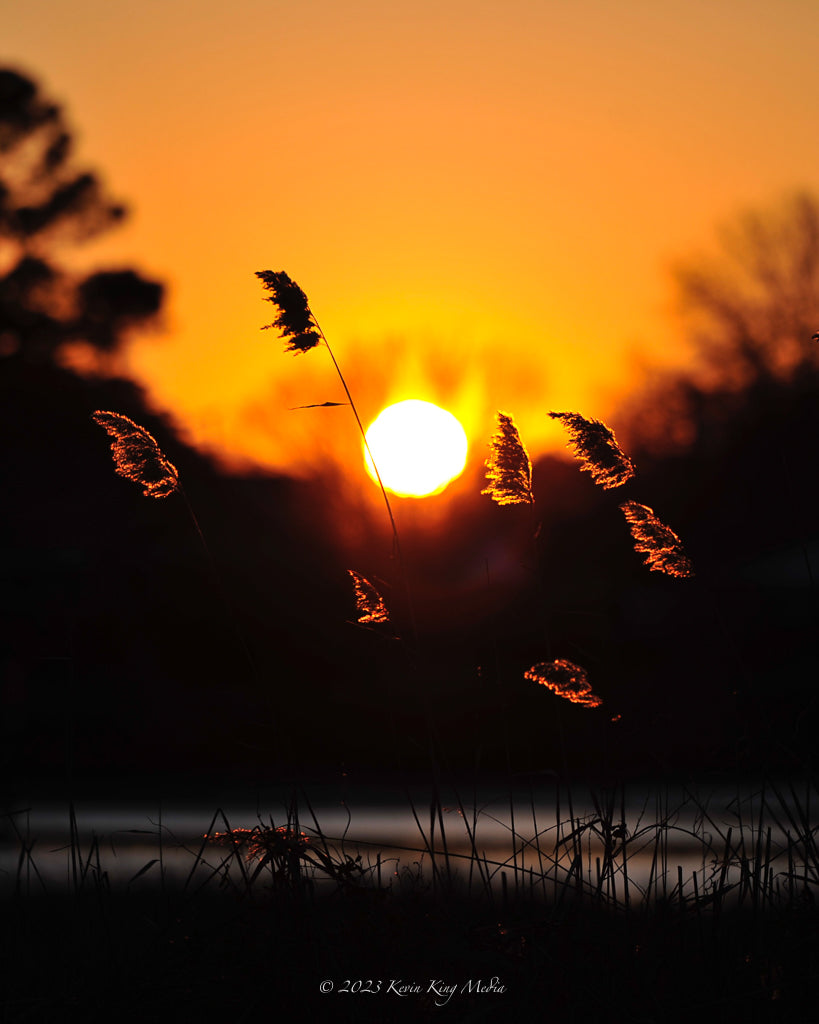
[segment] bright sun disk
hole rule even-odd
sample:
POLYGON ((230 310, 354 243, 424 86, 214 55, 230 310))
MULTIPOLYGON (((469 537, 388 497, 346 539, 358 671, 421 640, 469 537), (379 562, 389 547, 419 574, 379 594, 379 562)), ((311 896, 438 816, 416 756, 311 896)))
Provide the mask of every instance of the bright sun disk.
POLYGON ((468 444, 466 435, 459 421, 449 412, 429 402, 412 399, 399 402, 385 408, 367 429, 366 436, 372 457, 365 451, 365 460, 370 476, 376 479, 371 463, 374 458, 385 488, 400 496, 422 497, 440 492, 463 471, 466 463, 468 444))

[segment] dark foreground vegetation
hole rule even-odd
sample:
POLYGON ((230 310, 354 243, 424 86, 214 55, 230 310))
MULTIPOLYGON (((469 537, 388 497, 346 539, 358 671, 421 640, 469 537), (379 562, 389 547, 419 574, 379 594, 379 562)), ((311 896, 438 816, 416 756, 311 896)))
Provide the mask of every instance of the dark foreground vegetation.
POLYGON ((682 1020, 809 1021, 819 978, 819 851, 809 809, 816 790, 809 782, 803 790, 763 787, 752 810, 725 827, 724 815, 693 799, 694 826, 683 827, 679 808, 667 807, 660 822, 627 821, 616 793, 593 795, 594 812, 526 830, 520 819, 506 831, 506 856, 483 853, 479 810, 460 806, 460 819, 445 827, 440 802, 416 811, 417 846, 412 850, 324 835, 309 802, 303 796, 301 821, 294 800, 283 824, 236 828, 218 811, 205 834, 182 842, 160 825, 150 833, 157 852, 126 880, 108 873, 116 858, 112 837, 81 835, 72 807, 68 841, 61 849, 65 870, 57 881, 38 865, 38 838, 27 831, 25 813, 6 817, 19 849, 18 867, 4 878, 3 1018, 5 1022, 202 1020, 252 1021, 264 1014, 306 1014, 330 1021, 509 1021, 535 1014, 539 1020, 664 1022, 682 1020), (695 852, 686 869, 674 862, 674 843, 683 838, 695 852), (456 833, 465 830, 471 845, 456 853, 456 833), (641 854, 651 863, 646 877, 636 869, 641 854))
POLYGON ((666 898, 653 902, 611 903, 570 878, 555 900, 501 889, 489 900, 431 886, 412 871, 379 886, 376 879, 336 878, 333 884, 315 888, 303 877, 273 874, 269 864, 252 883, 239 873, 228 883, 219 874, 189 887, 138 880, 116 892, 92 872, 76 890, 49 895, 17 893, 4 904, 2 1019, 9 1024, 96 1021, 254 1021, 267 1015, 295 1014, 331 1021, 512 1021, 518 1019, 589 1021, 807 1021, 819 983, 819 915, 808 890, 797 890, 793 899, 761 899, 753 878, 744 899, 678 898, 671 885, 666 898))

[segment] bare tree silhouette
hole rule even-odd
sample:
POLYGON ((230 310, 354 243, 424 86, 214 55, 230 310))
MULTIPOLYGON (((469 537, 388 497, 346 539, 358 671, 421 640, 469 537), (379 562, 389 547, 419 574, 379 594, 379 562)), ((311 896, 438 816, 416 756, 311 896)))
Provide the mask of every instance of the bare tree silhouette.
POLYGON ((631 449, 641 455, 723 450, 743 422, 746 434, 750 423, 763 418, 763 409, 776 416, 803 395, 813 395, 819 383, 819 345, 812 337, 819 327, 819 199, 804 192, 795 192, 768 206, 742 212, 717 231, 717 242, 710 253, 688 256, 672 267, 676 307, 693 352, 689 367, 657 373, 644 391, 637 393, 623 414, 623 429, 631 449))
POLYGON ((715 383, 744 386, 769 375, 788 381, 804 367, 819 368, 819 351, 810 338, 819 326, 819 200, 805 192, 795 192, 767 208, 746 210, 719 229, 716 252, 680 261, 674 269, 678 306, 698 351, 715 383))

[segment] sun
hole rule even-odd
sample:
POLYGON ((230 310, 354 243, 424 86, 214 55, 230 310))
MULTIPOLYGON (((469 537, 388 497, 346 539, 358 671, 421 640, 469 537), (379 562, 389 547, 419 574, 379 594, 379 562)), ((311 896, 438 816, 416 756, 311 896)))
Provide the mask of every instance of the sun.
POLYGON ((385 488, 400 496, 422 497, 438 493, 461 474, 466 464, 468 441, 462 426, 451 413, 429 402, 412 399, 399 402, 385 408, 366 430, 366 438, 372 457, 365 451, 365 461, 370 477, 377 478, 371 464, 374 459, 385 488))

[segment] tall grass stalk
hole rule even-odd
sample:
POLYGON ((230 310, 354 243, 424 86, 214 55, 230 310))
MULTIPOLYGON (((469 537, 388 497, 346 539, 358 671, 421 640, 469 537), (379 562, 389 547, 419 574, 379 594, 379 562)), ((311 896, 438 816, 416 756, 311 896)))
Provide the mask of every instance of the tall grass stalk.
POLYGON ((123 414, 107 410, 96 410, 91 417, 109 436, 111 452, 116 474, 142 486, 144 496, 156 499, 163 499, 177 493, 182 499, 192 524, 201 544, 213 578, 214 585, 237 641, 256 679, 260 681, 255 661, 238 623, 230 601, 224 589, 216 563, 176 467, 167 457, 151 433, 123 414))
POLYGON ((366 451, 370 458, 385 505, 391 525, 395 550, 400 563, 401 559, 399 535, 392 508, 376 462, 369 447, 364 427, 348 385, 326 336, 302 289, 283 272, 259 271, 255 274, 262 282, 265 289, 273 293, 268 299, 277 307, 278 315, 272 326, 279 328, 284 337, 289 338, 288 349, 305 352, 314 347, 319 339, 323 342, 332 362, 353 414, 366 451))
POLYGON ((385 505, 391 525, 396 553, 400 563, 401 559, 400 540, 396 522, 388 496, 376 462, 368 443, 365 430, 351 393, 331 347, 317 319, 313 316, 314 322, 333 364, 348 400, 366 451, 370 459, 385 505))

